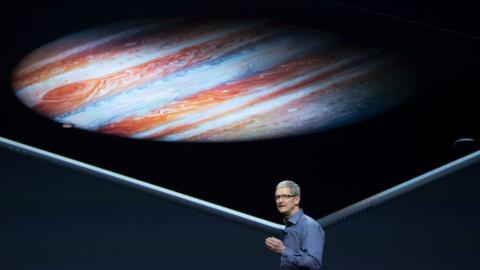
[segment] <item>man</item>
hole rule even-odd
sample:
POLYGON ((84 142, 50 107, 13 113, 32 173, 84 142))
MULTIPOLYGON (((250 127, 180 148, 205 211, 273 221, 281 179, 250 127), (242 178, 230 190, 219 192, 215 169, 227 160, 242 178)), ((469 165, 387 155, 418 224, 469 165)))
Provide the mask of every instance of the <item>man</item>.
POLYGON ((271 236, 265 240, 266 246, 272 251, 281 255, 280 269, 319 269, 322 262, 322 258, 324 242, 324 232, 320 225, 312 218, 304 214, 300 206, 300 187, 293 181, 286 180, 279 183, 276 188, 275 194, 275 198, 277 209, 284 217, 284 222, 286 226, 282 233, 281 240, 271 236))

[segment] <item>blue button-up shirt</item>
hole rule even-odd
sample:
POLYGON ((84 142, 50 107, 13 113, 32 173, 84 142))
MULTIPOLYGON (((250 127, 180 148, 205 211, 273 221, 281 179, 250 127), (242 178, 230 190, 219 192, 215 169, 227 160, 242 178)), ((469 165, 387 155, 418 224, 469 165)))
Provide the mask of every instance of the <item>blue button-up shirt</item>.
POLYGON ((298 270, 305 269, 319 269, 322 263, 322 259, 324 243, 324 232, 318 222, 303 213, 302 209, 286 220, 286 226, 282 233, 281 239, 286 247, 281 257, 280 269, 294 269, 298 270))

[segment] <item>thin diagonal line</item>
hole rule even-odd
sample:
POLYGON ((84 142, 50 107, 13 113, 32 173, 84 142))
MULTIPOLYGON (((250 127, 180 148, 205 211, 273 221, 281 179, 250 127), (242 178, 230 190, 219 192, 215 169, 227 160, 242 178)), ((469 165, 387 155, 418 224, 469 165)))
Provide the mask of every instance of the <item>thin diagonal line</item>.
POLYGON ((352 5, 346 4, 340 2, 329 0, 322 0, 325 2, 333 4, 339 6, 345 7, 356 10, 384 17, 395 20, 409 23, 438 30, 456 34, 471 38, 478 40, 480 39, 480 37, 476 35, 458 31, 443 27, 417 21, 410 19, 403 18, 398 16, 392 15, 371 10, 364 8, 357 7, 352 5))

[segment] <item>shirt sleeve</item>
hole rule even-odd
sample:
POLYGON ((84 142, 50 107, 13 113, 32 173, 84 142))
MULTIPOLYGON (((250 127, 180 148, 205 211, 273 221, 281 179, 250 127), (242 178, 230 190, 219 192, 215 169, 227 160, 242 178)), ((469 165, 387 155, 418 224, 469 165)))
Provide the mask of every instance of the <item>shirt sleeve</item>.
POLYGON ((315 221, 315 224, 309 224, 302 233, 302 240, 301 248, 298 252, 294 252, 291 248, 285 248, 284 252, 282 255, 286 261, 290 262, 300 267, 305 267, 311 269, 320 269, 322 262, 323 251, 324 243, 324 232, 322 228, 315 221))

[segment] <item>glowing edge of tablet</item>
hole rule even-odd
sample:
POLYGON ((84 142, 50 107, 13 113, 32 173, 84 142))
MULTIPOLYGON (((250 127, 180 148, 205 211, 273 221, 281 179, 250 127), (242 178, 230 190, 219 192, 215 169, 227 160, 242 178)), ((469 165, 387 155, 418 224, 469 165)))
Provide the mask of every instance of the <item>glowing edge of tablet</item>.
MULTIPOLYGON (((164 188, 133 178, 65 157, 8 139, 4 138, 0 136, 0 145, 15 152, 32 156, 87 173, 105 178, 111 181, 145 191, 156 195, 163 198, 215 214, 228 219, 234 220, 267 232, 277 233, 284 228, 284 225, 278 224, 219 205, 187 195, 164 188)), ((419 187, 427 184, 443 176, 471 165, 480 160, 480 150, 442 166, 398 185, 337 211, 317 220, 325 228, 331 226, 349 218, 356 214, 370 209, 396 197, 419 187)))
POLYGON ((479 150, 470 154, 416 177, 391 188, 360 201, 317 220, 323 227, 328 227, 345 220, 361 212, 368 210, 405 193, 413 190, 430 183, 441 177, 476 163, 480 161, 480 150, 479 150))
POLYGON ((91 165, 53 153, 46 151, 8 139, 0 137, 0 145, 12 151, 42 159, 86 173, 105 178, 113 182, 139 189, 158 196, 162 198, 189 206, 215 214, 225 218, 234 220, 267 232, 277 232, 283 228, 283 225, 278 224, 222 206, 184 194, 120 174, 91 165))

